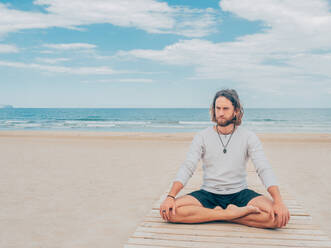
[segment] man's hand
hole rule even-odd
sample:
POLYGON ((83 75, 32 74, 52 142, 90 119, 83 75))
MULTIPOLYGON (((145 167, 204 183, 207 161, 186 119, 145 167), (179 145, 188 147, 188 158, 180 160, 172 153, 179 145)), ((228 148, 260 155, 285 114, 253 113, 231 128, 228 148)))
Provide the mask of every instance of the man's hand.
POLYGON ((286 206, 283 202, 275 202, 273 205, 273 211, 275 215, 276 221, 277 219, 277 227, 279 228, 283 227, 287 225, 290 219, 290 214, 287 207, 286 206))
POLYGON ((169 221, 170 217, 170 211, 172 211, 172 214, 175 215, 175 211, 176 207, 175 203, 175 199, 171 197, 167 197, 161 205, 160 208, 160 215, 164 220, 169 221))

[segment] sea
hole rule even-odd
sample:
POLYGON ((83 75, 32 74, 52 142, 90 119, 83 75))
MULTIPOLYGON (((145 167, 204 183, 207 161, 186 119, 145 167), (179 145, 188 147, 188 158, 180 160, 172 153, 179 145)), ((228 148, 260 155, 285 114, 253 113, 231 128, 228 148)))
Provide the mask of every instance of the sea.
MULTIPOLYGON (((91 131, 132 132, 178 133, 185 132, 196 132, 214 124, 210 120, 209 109, 205 108, 4 108, 0 109, 0 130, 44 130, 57 131, 91 131)), ((331 108, 307 108, 289 109, 251 108, 247 108, 245 111, 242 125, 257 133, 331 133, 331 108)))

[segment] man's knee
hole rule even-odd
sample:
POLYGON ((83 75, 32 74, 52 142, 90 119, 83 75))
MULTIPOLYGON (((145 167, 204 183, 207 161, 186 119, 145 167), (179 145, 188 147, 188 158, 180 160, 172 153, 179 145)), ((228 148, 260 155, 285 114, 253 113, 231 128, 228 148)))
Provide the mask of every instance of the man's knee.
POLYGON ((176 223, 181 223, 179 222, 183 219, 181 218, 184 217, 188 215, 187 211, 184 211, 186 210, 182 208, 184 207, 177 207, 175 211, 175 213, 174 215, 172 211, 169 212, 169 222, 176 223))
POLYGON ((197 206, 183 206, 179 207, 176 207, 174 215, 172 211, 169 212, 169 222, 177 223, 181 223, 188 217, 194 215, 195 210, 191 208, 195 208, 197 206))
POLYGON ((262 225, 266 228, 271 228, 273 229, 278 227, 278 223, 276 218, 272 209, 272 201, 268 198, 264 196, 260 196, 255 198, 249 202, 250 205, 254 205, 260 208, 262 212, 263 217, 259 220, 261 220, 263 224, 262 225))

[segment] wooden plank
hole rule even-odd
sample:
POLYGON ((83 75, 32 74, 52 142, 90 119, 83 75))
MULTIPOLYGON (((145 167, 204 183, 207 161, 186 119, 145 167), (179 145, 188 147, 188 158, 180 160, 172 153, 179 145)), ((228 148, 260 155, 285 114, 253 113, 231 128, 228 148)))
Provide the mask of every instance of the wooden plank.
MULTIPOLYGON (((281 228, 284 229, 289 229, 287 228, 294 229, 319 229, 320 227, 311 223, 307 224, 303 223, 291 223, 291 222, 287 224, 286 227, 281 228)), ((164 221, 161 218, 145 217, 143 221, 146 222, 163 223, 169 223, 164 221)), ((231 224, 226 222, 222 222, 218 221, 220 222, 216 222, 214 223, 223 224, 231 224)), ((182 225, 182 223, 178 224, 177 223, 173 225, 182 225)), ((214 222, 207 222, 209 223, 203 223, 205 224, 209 224, 214 222)), ((238 224, 233 224, 236 225, 240 225, 238 224)), ((245 227, 248 228, 252 228, 250 227, 245 227)), ((191 225, 196 225, 194 224, 193 224, 191 225)))
MULTIPOLYGON (((201 242, 179 241, 166 240, 158 239, 151 239, 147 240, 143 238, 130 238, 128 242, 128 244, 137 245, 143 245, 153 247, 163 246, 175 248, 239 248, 238 244, 224 244, 208 242, 201 242)), ((300 248, 300 246, 294 246, 268 245, 268 247, 275 248, 300 248)), ((265 244, 263 245, 255 245, 245 244, 244 248, 266 248, 265 244)))
POLYGON ((172 246, 166 246, 152 245, 136 244, 126 244, 125 243, 124 248, 153 248, 151 247, 160 248, 168 248, 172 246))
POLYGON ((265 229, 250 227, 252 228, 247 228, 246 226, 232 223, 226 223, 218 224, 220 223, 197 224, 176 224, 164 222, 142 222, 140 226, 144 227, 163 228, 181 229, 192 230, 207 230, 223 232, 223 231, 240 232, 263 233, 272 234, 276 233, 280 233, 283 235, 291 234, 304 235, 321 235, 325 236, 324 232, 318 229, 296 229, 292 228, 270 229, 265 229))
POLYGON ((216 243, 225 244, 248 245, 246 244, 253 245, 269 245, 267 246, 274 245, 289 246, 312 247, 320 247, 318 248, 327 247, 331 247, 331 241, 321 241, 299 240, 281 240, 281 241, 274 239, 267 239, 245 238, 232 238, 221 236, 207 236, 209 237, 198 235, 176 235, 172 234, 172 235, 164 233, 156 233, 158 234, 148 232, 148 233, 144 232, 140 232, 136 231, 132 237, 135 238, 142 238, 147 239, 147 244, 149 240, 155 240, 155 239, 159 240, 180 241, 193 242, 191 243, 197 242, 216 243))
POLYGON ((145 227, 141 226, 137 228, 136 232, 142 232, 159 233, 181 235, 195 235, 215 237, 220 236, 220 231, 222 231, 222 237, 245 238, 257 238, 266 239, 287 240, 309 240, 313 241, 324 240, 329 240, 326 235, 318 235, 306 234, 302 235, 298 234, 285 234, 282 232, 262 232, 264 231, 249 232, 228 230, 224 229, 220 230, 212 230, 190 229, 174 229, 169 225, 166 227, 161 228, 149 227, 145 227))

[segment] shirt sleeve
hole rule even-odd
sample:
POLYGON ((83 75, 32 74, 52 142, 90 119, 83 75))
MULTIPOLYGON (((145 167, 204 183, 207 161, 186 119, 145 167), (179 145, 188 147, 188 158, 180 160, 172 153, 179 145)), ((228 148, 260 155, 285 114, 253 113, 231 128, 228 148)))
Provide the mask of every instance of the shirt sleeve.
POLYGON ((185 160, 181 166, 174 180, 174 181, 178 181, 182 183, 185 186, 195 171, 199 162, 203 155, 203 138, 202 136, 199 132, 194 138, 191 144, 185 160))
POLYGON ((255 133, 251 132, 248 139, 248 154, 249 156, 252 160, 258 175, 267 190, 270 186, 277 185, 278 187, 278 183, 271 166, 268 161, 264 153, 264 151, 261 143, 259 139, 255 133))

